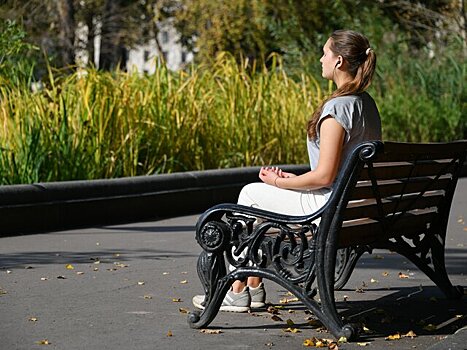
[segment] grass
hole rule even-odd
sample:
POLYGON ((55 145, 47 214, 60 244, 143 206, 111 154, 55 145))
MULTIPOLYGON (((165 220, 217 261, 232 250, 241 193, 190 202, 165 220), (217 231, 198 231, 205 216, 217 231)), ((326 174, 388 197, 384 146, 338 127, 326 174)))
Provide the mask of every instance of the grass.
MULTIPOLYGON (((238 65, 231 56, 224 54, 210 67, 193 67, 188 71, 172 72, 159 65, 153 75, 119 72, 101 72, 91 69, 66 76, 51 70, 42 90, 35 93, 0 76, 0 184, 10 184, 121 177, 194 170, 256 165, 307 162, 305 125, 314 108, 328 91, 309 73, 289 74, 275 56, 272 66, 252 72, 247 61, 238 65)), ((383 121, 383 134, 385 139, 405 141, 444 141, 466 137, 466 123, 463 113, 465 97, 463 86, 465 75, 465 64, 454 61, 449 65, 435 62, 422 66, 415 61, 405 61, 401 57, 393 62, 382 62, 371 91, 380 109, 383 121)))

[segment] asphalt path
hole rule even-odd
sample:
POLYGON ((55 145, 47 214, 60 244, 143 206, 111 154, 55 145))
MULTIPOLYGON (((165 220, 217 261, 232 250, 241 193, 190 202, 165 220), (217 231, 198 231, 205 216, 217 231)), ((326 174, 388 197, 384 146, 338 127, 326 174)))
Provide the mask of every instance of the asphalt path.
MULTIPOLYGON (((194 226, 198 216, 188 216, 166 220, 1 238, 0 243, 0 350, 27 349, 113 349, 301 349, 305 340, 314 337, 321 339, 332 338, 330 334, 308 321, 312 316, 279 286, 266 280, 267 302, 280 306, 278 317, 274 317, 265 310, 255 310, 247 314, 219 313, 207 332, 189 329, 186 312, 193 309, 191 298, 202 290, 196 271, 196 262, 200 249, 194 239, 194 226), (297 333, 286 332, 287 328, 298 329, 297 333), (285 304, 279 301, 290 300, 285 304)), ((361 258, 346 288, 336 293, 339 308, 344 315, 352 320, 365 322, 367 330, 358 343, 339 344, 338 349, 467 349, 467 343, 467 300, 446 300, 443 295, 425 275, 404 258, 388 251, 375 251, 372 255, 366 254, 361 258), (386 340, 398 333, 401 339, 386 340)), ((461 178, 459 183, 451 210, 446 248, 446 265, 453 284, 467 287, 467 178, 461 178)))

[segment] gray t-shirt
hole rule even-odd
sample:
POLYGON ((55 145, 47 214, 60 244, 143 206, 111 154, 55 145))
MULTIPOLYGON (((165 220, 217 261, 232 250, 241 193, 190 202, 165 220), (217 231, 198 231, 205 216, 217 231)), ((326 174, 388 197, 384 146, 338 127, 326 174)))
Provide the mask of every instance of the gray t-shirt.
POLYGON ((368 93, 364 93, 357 95, 340 96, 332 99, 325 103, 317 127, 317 138, 314 140, 307 140, 307 145, 311 169, 313 170, 317 168, 319 156, 320 132, 320 126, 323 119, 327 117, 333 117, 345 130, 344 146, 343 147, 340 168, 356 145, 364 141, 373 140, 381 140, 381 122, 378 110, 373 99, 368 93))

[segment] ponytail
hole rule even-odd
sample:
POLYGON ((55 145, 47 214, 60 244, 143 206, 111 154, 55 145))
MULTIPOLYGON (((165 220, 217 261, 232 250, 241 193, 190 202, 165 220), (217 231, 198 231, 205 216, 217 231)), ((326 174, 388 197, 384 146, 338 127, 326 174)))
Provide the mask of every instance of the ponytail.
POLYGON ((363 92, 370 86, 376 67, 376 55, 370 47, 368 39, 361 34, 353 31, 343 30, 337 30, 331 36, 331 42, 330 49, 334 54, 342 56, 348 63, 348 72, 354 76, 352 80, 334 91, 331 95, 320 103, 314 112, 307 124, 307 133, 310 140, 317 138, 317 126, 325 103, 336 97, 359 94, 363 92))

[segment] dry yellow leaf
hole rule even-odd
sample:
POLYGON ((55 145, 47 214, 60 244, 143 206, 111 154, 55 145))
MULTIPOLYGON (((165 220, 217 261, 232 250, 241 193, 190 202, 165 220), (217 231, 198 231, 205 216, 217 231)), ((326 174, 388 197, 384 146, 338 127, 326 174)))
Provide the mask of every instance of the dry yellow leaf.
POLYGON ((74 266, 70 264, 68 264, 64 267, 69 270, 73 270, 74 268, 74 266))
POLYGON ((151 299, 154 298, 150 295, 144 295, 144 299, 151 299))
POLYGON ((138 281, 137 284, 140 285, 145 285, 145 282, 143 281, 138 281))
POLYGON ((389 335, 389 336, 384 339, 386 340, 397 340, 401 339, 401 335, 398 333, 397 333, 393 335, 389 335))
POLYGON ((180 284, 186 284, 189 282, 187 280, 184 280, 180 281, 180 284))
POLYGON ((219 334, 223 332, 220 330, 206 329, 202 329, 201 328, 200 333, 211 334, 219 334))
POLYGON ((43 345, 51 345, 52 343, 47 339, 42 339, 44 340, 37 341, 36 344, 43 345))
POLYGON ((181 298, 172 298, 172 302, 182 302, 181 298))
POLYGON ((347 343, 347 341, 348 341, 346 337, 343 336, 339 338, 338 341, 340 343, 347 343))
POLYGON ((370 345, 370 343, 368 342, 357 342, 357 345, 363 347, 370 345))
POLYGON ((379 281, 375 279, 371 278, 370 281, 370 283, 378 283, 379 281))
POLYGON ((403 336, 408 337, 414 338, 418 336, 411 330, 412 331, 410 331, 403 336))
POLYGON ((305 339, 303 343, 304 346, 307 347, 311 347, 315 346, 315 344, 312 339, 305 339))
POLYGON ((187 314, 189 311, 189 309, 185 308, 181 307, 183 308, 179 308, 179 312, 185 314, 187 314))
POLYGON ((399 272, 398 277, 402 279, 408 279, 409 277, 410 276, 401 272, 399 272))
POLYGON ((282 330, 285 332, 294 333, 298 333, 302 332, 300 330, 296 328, 289 327, 285 329, 282 330))
POLYGON ((337 343, 333 342, 332 342, 328 344, 328 349, 331 350, 339 350, 337 343))
POLYGON ((35 317, 31 317, 30 316, 29 321, 33 322, 37 322, 39 320, 35 317))
POLYGON ((382 273, 382 276, 386 277, 389 276, 389 272, 386 272, 386 271, 382 273))
POLYGON ((173 335, 172 331, 170 329, 167 333, 167 337, 172 337, 173 335))
POLYGON ((278 307, 270 306, 267 308, 267 312, 273 314, 278 314, 279 312, 277 308, 278 307))

